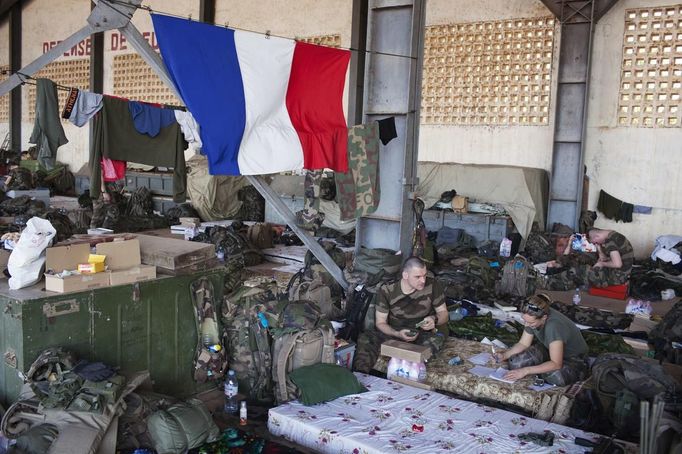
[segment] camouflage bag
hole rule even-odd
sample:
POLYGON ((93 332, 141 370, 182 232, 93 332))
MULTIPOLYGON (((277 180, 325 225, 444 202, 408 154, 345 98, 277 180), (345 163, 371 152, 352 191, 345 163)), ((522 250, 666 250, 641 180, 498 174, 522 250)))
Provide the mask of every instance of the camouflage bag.
MULTIPOLYGON (((309 300, 317 303, 324 316, 331 320, 338 320, 344 316, 343 304, 345 299, 345 291, 340 285, 312 253, 308 250, 304 259, 304 268, 292 277, 287 287, 287 293, 291 301, 304 300, 309 300)), ((339 267, 344 270, 346 262, 346 255, 334 242, 319 240, 320 244, 339 267)))
POLYGON ((628 329, 634 318, 634 314, 616 313, 610 311, 579 305, 574 305, 564 304, 560 302, 553 302, 551 306, 556 310, 567 316, 568 318, 577 323, 595 328, 618 329, 628 329))
POLYGON ((194 364, 194 380, 201 383, 223 379, 227 366, 227 355, 225 349, 220 346, 220 337, 217 316, 215 310, 216 304, 213 285, 207 277, 202 277, 190 284, 191 298, 194 305, 198 339, 194 364))
POLYGON ((247 238, 248 242, 259 249, 263 249, 272 248, 273 244, 273 231, 271 223, 257 223, 248 227, 247 238))
POLYGON ((608 415, 613 415, 614 405, 619 391, 626 389, 634 393, 640 400, 651 399, 657 395, 661 395, 665 401, 671 401, 678 397, 679 387, 675 380, 666 373, 659 364, 643 360, 635 355, 617 354, 608 353, 598 356, 592 368, 592 374, 594 385, 604 409, 608 415))
POLYGON ((491 267, 489 262, 485 258, 478 256, 471 256, 466 267, 466 272, 478 276, 484 284, 486 288, 492 289, 494 288, 497 275, 497 272, 491 267))
POLYGON ((497 289, 498 293, 505 295, 509 295, 522 297, 526 297, 533 294, 536 288, 536 272, 532 265, 523 257, 518 254, 515 258, 507 262, 504 267, 502 276, 497 289))
POLYGON ((264 221, 265 201, 256 188, 251 185, 240 188, 237 195, 242 204, 235 218, 240 220, 262 222, 264 221))
POLYGON ((322 363, 335 364, 334 351, 334 332, 329 322, 322 318, 322 314, 314 302, 297 301, 295 302, 286 302, 279 313, 279 329, 271 330, 273 336, 272 359, 272 377, 274 385, 275 402, 278 404, 298 398, 296 386, 289 377, 290 372, 301 367, 322 363))
POLYGON ((682 341, 682 301, 676 303, 657 325, 653 328, 649 334, 649 343, 653 344, 658 359, 677 364, 682 364, 682 349, 679 345, 682 341), (674 344, 678 345, 676 349, 674 344))
POLYGON ((542 263, 556 259, 556 252, 554 247, 552 244, 549 234, 542 232, 532 231, 528 236, 524 250, 524 256, 528 258, 532 264, 542 263))
POLYGON ((272 400, 272 384, 271 380, 272 366, 271 345, 269 336, 267 331, 268 323, 262 321, 266 313, 272 313, 279 296, 276 282, 261 278, 245 281, 243 285, 230 294, 224 297, 221 317, 224 328, 224 345, 227 351, 230 368, 234 370, 239 384, 239 389, 252 400, 263 402, 268 402, 272 400))

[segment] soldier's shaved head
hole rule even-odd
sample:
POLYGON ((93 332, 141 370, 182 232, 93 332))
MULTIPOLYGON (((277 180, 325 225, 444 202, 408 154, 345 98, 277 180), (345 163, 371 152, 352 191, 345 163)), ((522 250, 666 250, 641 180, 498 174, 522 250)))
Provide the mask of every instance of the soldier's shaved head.
POLYGON ((409 258, 408 258, 403 265, 402 270, 404 272, 408 272, 415 268, 421 269, 425 269, 427 267, 426 266, 425 262, 418 257, 413 256, 409 258))

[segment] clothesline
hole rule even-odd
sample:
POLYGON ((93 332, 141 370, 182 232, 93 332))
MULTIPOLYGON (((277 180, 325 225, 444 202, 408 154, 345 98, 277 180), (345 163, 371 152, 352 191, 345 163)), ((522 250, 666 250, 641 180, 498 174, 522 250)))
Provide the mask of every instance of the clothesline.
MULTIPOLYGON (((185 16, 175 14, 157 10, 153 10, 150 6, 144 5, 133 5, 123 0, 107 0, 111 7, 113 9, 124 16, 129 17, 128 15, 116 8, 110 4, 117 4, 124 5, 128 7, 132 6, 138 9, 141 9, 151 13, 159 14, 179 18, 193 20, 191 15, 185 16)), ((229 21, 222 24, 211 22, 203 22, 205 23, 221 27, 253 33, 259 34, 268 37, 275 37, 293 41, 297 41, 296 39, 291 37, 273 34, 269 31, 263 32, 253 30, 229 25, 229 21)), ((408 59, 415 60, 418 58, 412 56, 387 52, 367 50, 361 50, 356 48, 350 47, 335 46, 332 48, 346 50, 353 52, 362 52, 369 54, 388 56, 408 59)), ((323 47, 333 47, 331 46, 319 45, 323 47)))
MULTIPOLYGON (((15 74, 21 79, 22 85, 26 84, 35 86, 36 85, 35 81, 38 79, 23 73, 19 71, 12 73, 15 74)), ((82 90, 81 88, 75 87, 71 87, 62 85, 55 83, 55 87, 59 90, 63 91, 82 90)), ((185 106, 181 106, 165 104, 161 104, 162 108, 169 109, 187 111, 187 109, 185 106)), ((12 74, 10 70, 2 70, 2 74, 12 74)), ((109 95, 103 92, 102 95, 107 96, 116 96, 114 95, 109 95)), ((145 101, 138 101, 143 103, 156 104, 145 101)))

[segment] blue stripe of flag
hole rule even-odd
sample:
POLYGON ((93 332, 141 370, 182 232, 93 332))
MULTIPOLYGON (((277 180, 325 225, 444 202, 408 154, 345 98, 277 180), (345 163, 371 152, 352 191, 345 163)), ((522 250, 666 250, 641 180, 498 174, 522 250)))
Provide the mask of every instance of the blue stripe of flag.
POLYGON ((245 126, 245 100, 243 83, 235 46, 234 30, 214 26, 198 22, 156 14, 152 14, 153 23, 163 60, 184 102, 199 124, 204 153, 207 155, 210 173, 216 175, 239 175, 238 154, 245 126))

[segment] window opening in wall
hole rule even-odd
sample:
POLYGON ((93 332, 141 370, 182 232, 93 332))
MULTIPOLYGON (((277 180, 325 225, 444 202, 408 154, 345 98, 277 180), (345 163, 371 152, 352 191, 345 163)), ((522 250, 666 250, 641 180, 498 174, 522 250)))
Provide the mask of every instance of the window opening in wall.
POLYGON ((426 27, 422 89, 421 124, 484 125, 548 125, 554 30, 555 20, 550 17, 541 17, 488 22, 435 25, 426 27))
MULTIPOLYGON (((90 62, 88 58, 80 58, 61 61, 55 61, 47 65, 31 77, 37 78, 45 78, 50 79, 57 84, 68 87, 76 87, 81 89, 88 90, 90 81, 90 62)), ((32 85, 27 85, 28 89, 28 105, 27 107, 29 122, 33 122, 35 118, 36 86, 32 85)), ((58 90, 59 105, 63 106, 66 102, 68 95, 68 91, 58 90)))
POLYGON ((128 54, 116 55, 113 59, 113 94, 117 96, 133 100, 138 100, 153 103, 173 105, 182 105, 181 101, 177 99, 172 90, 166 85, 161 80, 139 54, 133 53, 128 54))
POLYGON ((676 5, 625 10, 625 19, 618 115, 618 124, 622 126, 651 127, 680 127, 682 120, 680 112, 680 90, 682 86, 682 5, 676 5))

